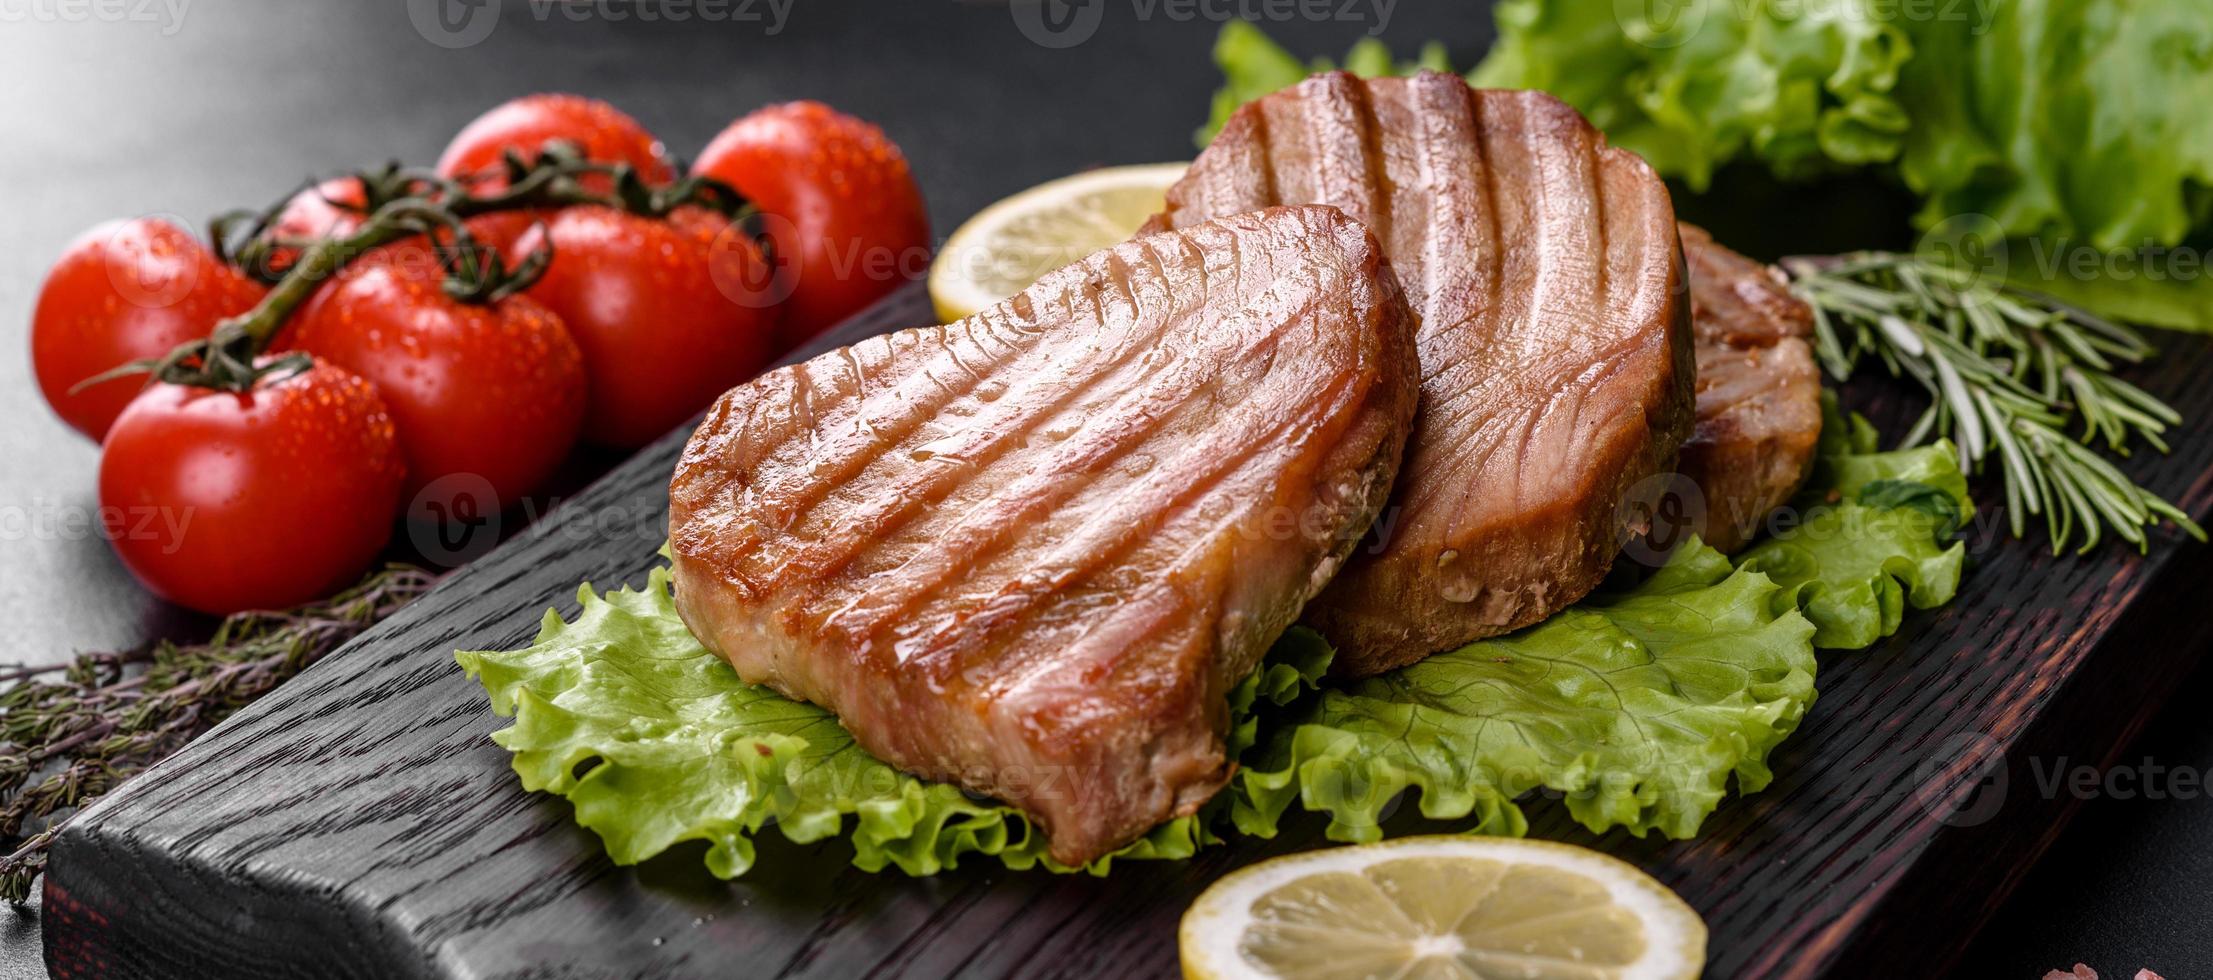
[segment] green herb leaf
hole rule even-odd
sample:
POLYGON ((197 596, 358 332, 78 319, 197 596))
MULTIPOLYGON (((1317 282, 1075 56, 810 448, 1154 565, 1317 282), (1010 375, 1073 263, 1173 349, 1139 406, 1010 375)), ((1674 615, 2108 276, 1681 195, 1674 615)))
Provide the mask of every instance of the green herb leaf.
POLYGON ((2139 442, 2164 452, 2164 434, 2181 420, 2176 410, 2115 375, 2116 365, 2142 361, 2153 349, 2138 332, 2057 300, 2001 281, 1988 269, 1941 258, 1880 252, 1784 260, 1793 290, 1814 309, 1817 353, 1831 375, 1843 381, 1866 361, 1879 361, 1895 376, 1910 380, 1927 392, 1931 404, 1904 441, 1910 447, 1944 433, 1963 465, 1980 472, 1994 456, 2000 468, 2012 533, 2023 537, 2030 517, 2042 514, 2055 554, 2079 536, 2085 552, 2110 534, 2143 550, 2149 547, 2149 529, 2165 521, 2202 540, 2204 533, 2183 511, 2129 479, 2090 443, 2123 456, 2139 442))

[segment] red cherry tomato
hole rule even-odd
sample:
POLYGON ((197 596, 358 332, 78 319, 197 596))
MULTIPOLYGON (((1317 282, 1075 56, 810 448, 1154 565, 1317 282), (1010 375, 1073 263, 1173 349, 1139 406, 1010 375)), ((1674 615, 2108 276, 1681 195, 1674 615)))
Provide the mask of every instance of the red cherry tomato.
POLYGON ((239 393, 161 383, 149 387, 118 417, 105 442, 98 477, 103 527, 124 563, 150 590, 174 602, 213 614, 289 607, 329 593, 359 577, 386 544, 399 508, 404 469, 392 419, 371 384, 328 364, 319 363, 300 373, 266 375, 251 392, 239 393))
POLYGON ((526 209, 522 210, 490 212, 472 217, 464 222, 471 235, 481 244, 491 249, 512 264, 529 253, 518 248, 519 241, 535 225, 550 222, 558 212, 551 210, 526 209))
POLYGON ((443 520, 463 497, 474 503, 487 494, 503 505, 535 489, 572 447, 585 406, 585 376, 579 349, 556 316, 526 296, 510 296, 485 306, 460 302, 443 291, 443 271, 428 244, 418 237, 382 248, 362 257, 295 314, 277 346, 308 351, 373 382, 391 408, 408 466, 413 506, 443 520))
POLYGON ((778 271, 790 290, 784 335, 787 344, 797 344, 872 304, 903 282, 926 274, 930 256, 929 228, 922 197, 903 155, 877 127, 813 101, 767 106, 736 121, 713 140, 693 166, 693 171, 731 184, 765 211, 778 271))
POLYGON ((303 238, 333 237, 350 233, 363 224, 366 198, 359 179, 350 176, 326 180, 315 186, 303 189, 289 198, 264 233, 274 237, 303 238))
POLYGON ((526 234, 516 249, 526 255, 550 237, 555 258, 545 275, 526 293, 560 315, 583 350, 591 390, 584 434, 593 442, 624 448, 641 446, 691 418, 729 388, 751 378, 774 357, 777 313, 762 255, 749 235, 709 209, 678 207, 664 220, 654 220, 603 206, 565 208, 549 225, 526 234))
MULTIPOLYGON (((351 234, 364 223, 366 196, 358 178, 340 176, 301 190, 288 199, 262 234, 270 239, 306 239, 336 237, 351 234)), ((280 275, 298 261, 298 248, 276 247, 268 252, 266 262, 270 275, 280 275)))
MULTIPOLYGON (((548 142, 565 141, 579 146, 588 160, 631 164, 648 184, 664 184, 675 178, 674 170, 665 158, 662 145, 634 119, 602 101, 566 94, 532 94, 501 104, 469 123, 446 147, 437 164, 438 173, 449 178, 499 173, 504 152, 512 147, 530 160, 548 142)), ((610 186, 605 180, 585 181, 586 186, 603 191, 610 186)), ((479 188, 498 186, 501 181, 487 180, 479 188)))
POLYGON ((194 237, 164 220, 141 218, 101 224, 72 242, 49 274, 38 299, 31 328, 33 368, 45 400, 65 422, 97 441, 145 384, 145 377, 120 377, 71 393, 77 383, 131 361, 160 357, 182 343, 206 336, 219 320, 250 310, 261 298, 263 289, 226 265, 194 237))
MULTIPOLYGON (((368 219, 364 211, 366 196, 357 177, 338 177, 304 189, 289 198, 263 233, 267 237, 296 239, 346 236, 356 231, 368 219)), ((513 245, 533 223, 549 219, 552 211, 516 210, 481 214, 467 219, 465 223, 477 241, 508 257, 513 245)), ((296 249, 272 248, 269 265, 279 275, 297 259, 296 249)))

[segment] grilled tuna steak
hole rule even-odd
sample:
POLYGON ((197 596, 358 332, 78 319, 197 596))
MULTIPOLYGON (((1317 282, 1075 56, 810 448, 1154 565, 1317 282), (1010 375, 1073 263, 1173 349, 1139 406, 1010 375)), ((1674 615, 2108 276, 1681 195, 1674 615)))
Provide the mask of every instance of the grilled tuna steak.
POLYGON ((1388 497, 1417 402, 1411 314, 1380 249, 1362 226, 1327 208, 1279 208, 1134 240, 1060 270, 999 305, 947 326, 901 331, 771 373, 724 395, 691 438, 670 486, 675 603, 690 629, 748 680, 833 709, 866 750, 907 771, 960 784, 1024 808, 1049 835, 1051 856, 1070 865, 1095 858, 1207 800, 1228 778, 1226 694, 1330 577, 1388 497))
POLYGON ((1331 72, 1244 106, 1168 195, 1168 208, 1149 227, 1177 227, 1278 203, 1327 203, 1368 224, 1386 249, 1417 314, 1422 401, 1398 490, 1376 533, 1308 610, 1308 618, 1340 648, 1336 664, 1347 675, 1373 674, 1479 638, 1534 623, 1582 597, 1601 580, 1627 535, 1643 531, 1620 504, 1633 485, 1668 470, 1691 425, 1693 368, 1683 277, 1671 203, 1664 187, 1640 158, 1612 148, 1572 107, 1539 92, 1474 91, 1456 76, 1432 72, 1405 79, 1363 80, 1331 72))
POLYGON ((1812 331, 1812 311, 1787 289, 1771 269, 1715 242, 1704 230, 1685 223, 1679 227, 1690 277, 1697 372, 1695 430, 1681 452, 1678 468, 1699 489, 1704 507, 1688 508, 1695 530, 1710 544, 1724 551, 1735 551, 1755 536, 1766 516, 1796 493, 1810 469, 1821 427, 1820 382, 1808 340, 1812 331))

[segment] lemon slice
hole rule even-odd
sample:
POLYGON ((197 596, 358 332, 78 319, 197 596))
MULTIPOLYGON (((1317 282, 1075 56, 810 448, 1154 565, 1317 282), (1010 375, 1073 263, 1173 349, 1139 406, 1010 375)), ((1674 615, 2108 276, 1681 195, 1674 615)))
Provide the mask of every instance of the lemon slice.
POLYGON ((1022 290, 1044 274, 1131 237, 1150 216, 1164 209, 1165 192, 1187 169, 1185 162, 1100 168, 1042 184, 991 205, 958 228, 944 243, 932 265, 927 285, 939 316, 946 322, 968 316, 1022 290))
POLYGON ((1705 958, 1706 926, 1682 899, 1630 864, 1586 849, 1551 842, 1455 836, 1426 836, 1291 855, 1249 866, 1214 883, 1185 914, 1179 931, 1183 973, 1193 979, 1348 980, 1367 977, 1418 980, 1669 980, 1698 977, 1705 958))

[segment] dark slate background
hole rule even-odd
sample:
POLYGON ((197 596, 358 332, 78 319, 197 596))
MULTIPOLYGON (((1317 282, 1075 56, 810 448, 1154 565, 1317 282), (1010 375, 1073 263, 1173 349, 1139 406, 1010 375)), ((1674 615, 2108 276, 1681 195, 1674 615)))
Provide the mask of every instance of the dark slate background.
MULTIPOLYGON (((692 154, 729 120, 766 101, 814 97, 880 123, 907 152, 924 186, 939 235, 993 199, 1091 165, 1187 159, 1217 76, 1207 52, 1223 18, 1252 17, 1301 54, 1337 54, 1363 33, 1378 33, 1402 52, 1441 38, 1463 65, 1486 49, 1492 31, 1483 3, 1402 0, 1091 0, 1066 22, 1027 18, 994 0, 698 0, 641 7, 629 1, 355 0, 0 0, 0 420, 0 661, 50 662, 82 649, 126 647, 158 635, 189 636, 207 625, 143 594, 86 526, 94 507, 95 449, 47 413, 28 372, 25 333, 44 269, 76 233, 105 218, 152 213, 177 215, 194 227, 216 210, 277 199, 307 176, 395 158, 427 164, 457 128, 491 104, 529 91, 569 90, 606 98, 639 118, 680 154, 692 154)), ((2213 806, 2200 791, 2191 799, 2102 798, 2092 802, 1981 938, 1967 965, 1972 976, 2031 978, 2081 960, 2114 978, 2148 965, 2173 980, 2213 975, 2213 806)), ((1679 209, 1761 256, 1901 244, 1909 204, 1895 189, 1867 179, 1809 189, 1778 187, 1753 172, 1731 172, 1695 199, 1678 189, 1679 209)), ((2199 669, 2129 755, 2168 768, 2213 769, 2213 736, 2202 707, 2213 700, 2213 670, 2199 669)), ((0 912, 0 977, 39 976, 37 911, 0 912)))

